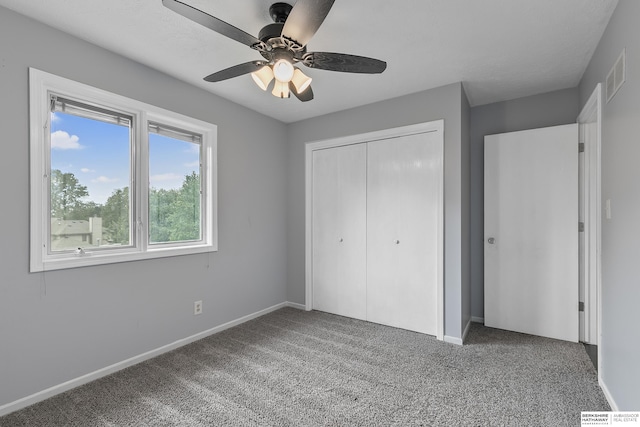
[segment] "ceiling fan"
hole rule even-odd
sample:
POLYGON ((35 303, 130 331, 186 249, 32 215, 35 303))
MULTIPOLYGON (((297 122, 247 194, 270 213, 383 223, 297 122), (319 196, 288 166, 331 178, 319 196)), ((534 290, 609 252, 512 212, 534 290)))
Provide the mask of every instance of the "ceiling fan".
POLYGON ((326 52, 307 52, 306 46, 327 16, 335 0, 297 0, 294 6, 281 2, 272 4, 269 11, 274 23, 267 25, 261 29, 257 38, 217 18, 178 0, 161 0, 164 6, 191 20, 258 51, 266 59, 247 62, 214 73, 205 77, 205 81, 216 82, 251 73, 254 80, 259 87, 266 91, 273 80, 272 95, 281 98, 289 98, 291 92, 302 102, 313 100, 313 92, 310 85, 312 79, 306 75, 295 65, 299 63, 307 67, 332 71, 372 74, 382 73, 386 68, 386 62, 371 58, 347 54, 326 52))

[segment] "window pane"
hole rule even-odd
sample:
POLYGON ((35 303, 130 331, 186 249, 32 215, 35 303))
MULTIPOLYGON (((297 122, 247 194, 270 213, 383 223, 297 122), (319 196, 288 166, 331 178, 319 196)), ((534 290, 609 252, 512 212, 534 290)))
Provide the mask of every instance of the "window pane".
POLYGON ((51 145, 50 158, 51 162, 50 217, 50 252, 70 250, 106 248, 131 244, 130 233, 130 198, 129 194, 131 139, 130 126, 110 123, 102 119, 92 118, 88 110, 86 115, 79 110, 73 110, 75 114, 63 112, 57 104, 51 115, 51 145))
POLYGON ((201 153, 200 136, 186 131, 181 131, 151 122, 149 129, 149 238, 150 244, 190 241, 198 241, 202 239, 201 210, 200 157, 201 153))

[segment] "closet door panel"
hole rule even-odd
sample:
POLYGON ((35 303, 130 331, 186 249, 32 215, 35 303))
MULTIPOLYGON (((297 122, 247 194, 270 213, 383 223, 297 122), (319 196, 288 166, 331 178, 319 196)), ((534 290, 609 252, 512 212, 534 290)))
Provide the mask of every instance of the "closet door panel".
POLYGON ((366 319, 366 168, 366 143, 314 151, 313 156, 313 198, 312 202, 313 276, 313 308, 319 310, 364 320, 366 319))
POLYGON ((437 304, 439 224, 441 208, 442 146, 438 133, 432 132, 370 142, 368 146, 367 213, 367 320, 374 322, 434 335, 437 333, 437 304))

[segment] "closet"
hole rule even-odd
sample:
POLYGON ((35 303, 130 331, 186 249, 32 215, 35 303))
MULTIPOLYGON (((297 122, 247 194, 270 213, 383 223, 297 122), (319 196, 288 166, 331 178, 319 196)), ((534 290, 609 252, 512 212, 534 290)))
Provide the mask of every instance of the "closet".
POLYGON ((443 133, 443 120, 424 124, 307 144, 307 308, 439 336, 442 327, 443 133))

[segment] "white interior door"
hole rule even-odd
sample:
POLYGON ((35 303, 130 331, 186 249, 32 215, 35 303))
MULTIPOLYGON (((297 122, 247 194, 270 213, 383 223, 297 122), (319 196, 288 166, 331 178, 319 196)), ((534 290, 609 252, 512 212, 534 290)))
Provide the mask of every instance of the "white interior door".
POLYGON ((442 135, 438 131, 375 141, 368 143, 367 180, 368 195, 367 200, 367 320, 374 322, 416 331, 433 335, 437 334, 439 255, 439 227, 442 208, 442 135))
POLYGON ((312 225, 313 253, 313 308, 319 310, 345 316, 366 320, 366 143, 313 151, 312 225))
POLYGON ((492 327, 576 342, 578 337, 578 125, 567 125, 485 137, 485 176, 484 253, 485 325, 492 327))

